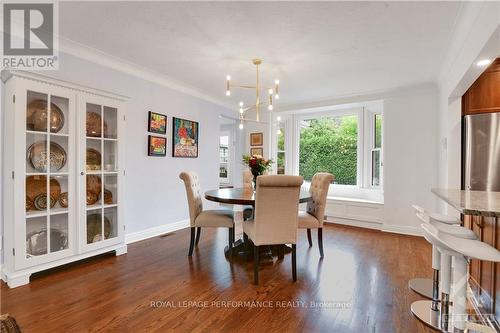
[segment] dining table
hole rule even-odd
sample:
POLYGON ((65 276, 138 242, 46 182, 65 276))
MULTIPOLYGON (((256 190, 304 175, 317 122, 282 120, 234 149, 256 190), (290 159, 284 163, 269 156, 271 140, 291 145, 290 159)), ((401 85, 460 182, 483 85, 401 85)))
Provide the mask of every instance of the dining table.
MULTIPOLYGON (((223 204, 249 206, 255 207, 256 192, 251 188, 223 188, 219 189, 211 190, 205 192, 205 197, 207 200, 223 204)), ((249 252, 250 247, 249 247, 246 239, 241 239, 241 238, 232 243, 232 250, 233 256, 239 257, 243 257, 249 260, 253 256, 249 252)), ((274 254, 278 253, 276 247, 271 246, 263 249, 261 253, 261 260, 268 261, 274 254)), ((301 189, 299 196, 299 203, 306 203, 313 200, 312 193, 301 189)), ((229 257, 229 246, 226 246, 224 250, 226 257, 229 257)), ((283 246, 286 253, 290 252, 292 250, 287 246, 283 246)), ((244 221, 243 221, 243 223, 249 223, 244 221)))

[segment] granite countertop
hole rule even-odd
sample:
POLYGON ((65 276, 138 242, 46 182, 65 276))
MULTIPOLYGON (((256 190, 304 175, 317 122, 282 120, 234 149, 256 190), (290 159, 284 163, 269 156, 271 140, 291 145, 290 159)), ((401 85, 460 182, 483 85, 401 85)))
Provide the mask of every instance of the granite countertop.
POLYGON ((436 195, 465 215, 476 215, 500 217, 500 192, 478 191, 467 191, 455 189, 430 189, 436 195))

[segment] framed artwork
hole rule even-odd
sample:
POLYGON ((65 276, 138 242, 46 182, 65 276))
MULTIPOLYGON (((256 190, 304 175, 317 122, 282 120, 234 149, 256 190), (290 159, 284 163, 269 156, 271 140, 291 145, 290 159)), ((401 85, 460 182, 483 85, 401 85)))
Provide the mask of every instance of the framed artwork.
POLYGON ((253 146, 262 146, 263 144, 263 133, 251 133, 250 136, 250 145, 253 146))
POLYGON ((261 147, 257 147, 259 148, 251 148, 250 151, 250 155, 252 156, 256 155, 263 156, 263 148, 261 147))
POLYGON ((194 158, 198 157, 198 138, 199 126, 198 122, 173 117, 172 146, 172 157, 179 157, 194 158))
POLYGON ((150 111, 149 110, 148 117, 148 131, 153 133, 160 134, 166 134, 167 121, 167 117, 168 116, 150 111))
POLYGON ((166 156, 166 149, 167 139, 164 137, 149 135, 148 138, 148 156, 166 156))

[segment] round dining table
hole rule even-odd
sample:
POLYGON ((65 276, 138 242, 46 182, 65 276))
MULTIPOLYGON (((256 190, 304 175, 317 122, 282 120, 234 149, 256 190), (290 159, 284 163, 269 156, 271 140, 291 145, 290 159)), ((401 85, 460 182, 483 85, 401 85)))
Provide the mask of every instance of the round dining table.
MULTIPOLYGON (((224 189, 210 190, 205 193, 205 198, 210 201, 226 204, 234 205, 255 206, 255 202, 256 192, 249 188, 222 188, 224 189)), ((236 254, 239 256, 244 255, 248 260, 251 256, 247 249, 249 248, 243 239, 238 239, 233 244, 232 250, 233 255, 236 254)), ((307 191, 300 190, 299 203, 306 203, 312 200, 312 195, 307 191)), ((275 247, 270 247, 268 250, 261 254, 261 258, 268 262, 269 257, 277 252, 275 247)), ((224 251, 226 256, 228 257, 229 249, 227 245, 224 251)), ((285 246, 285 252, 289 252, 292 250, 285 246)))

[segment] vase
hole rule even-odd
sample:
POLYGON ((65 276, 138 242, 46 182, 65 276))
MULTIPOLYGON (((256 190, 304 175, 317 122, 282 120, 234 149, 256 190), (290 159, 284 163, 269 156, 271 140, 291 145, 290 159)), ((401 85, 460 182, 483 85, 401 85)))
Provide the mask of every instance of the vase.
POLYGON ((257 183, 257 179, 258 175, 255 175, 254 174, 252 184, 254 193, 256 191, 257 183))

